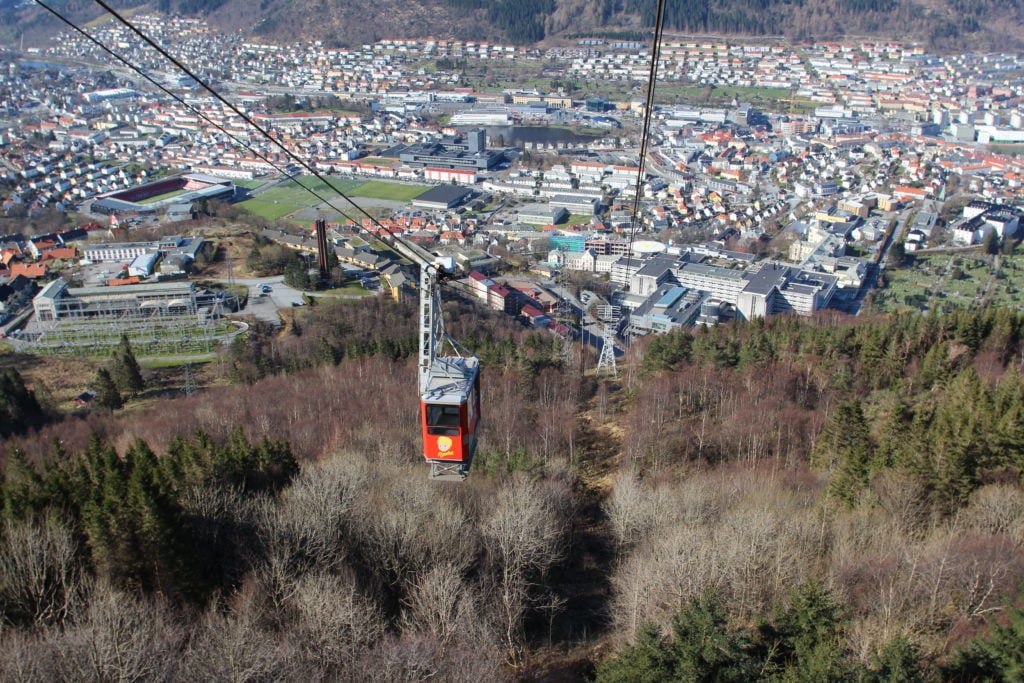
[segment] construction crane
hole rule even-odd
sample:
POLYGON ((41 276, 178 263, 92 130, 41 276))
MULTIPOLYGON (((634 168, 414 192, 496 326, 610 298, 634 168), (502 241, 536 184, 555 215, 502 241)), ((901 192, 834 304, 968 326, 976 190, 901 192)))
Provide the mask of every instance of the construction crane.
POLYGON ((420 420, 423 456, 430 466, 430 478, 436 480, 463 481, 467 475, 477 446, 477 436, 480 423, 480 390, 479 359, 462 348, 444 329, 440 290, 442 281, 454 272, 454 261, 449 257, 439 257, 413 243, 398 237, 384 234, 381 238, 400 255, 419 267, 419 338, 418 381, 420 397, 420 420), (441 355, 446 350, 452 355, 441 355))

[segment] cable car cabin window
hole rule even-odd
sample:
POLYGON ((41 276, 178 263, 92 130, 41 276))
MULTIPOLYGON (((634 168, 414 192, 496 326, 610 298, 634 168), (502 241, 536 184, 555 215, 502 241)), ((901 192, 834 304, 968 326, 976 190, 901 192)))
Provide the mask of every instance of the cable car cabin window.
POLYGON ((435 405, 427 404, 427 418, 428 434, 435 435, 458 436, 460 424, 460 405, 435 405))

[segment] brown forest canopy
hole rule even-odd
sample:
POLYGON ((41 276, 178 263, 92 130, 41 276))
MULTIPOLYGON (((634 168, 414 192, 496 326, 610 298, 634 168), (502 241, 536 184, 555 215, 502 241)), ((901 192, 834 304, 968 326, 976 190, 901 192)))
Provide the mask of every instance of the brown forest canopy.
MULTIPOLYGON (((519 44, 576 38, 581 35, 633 35, 644 41, 654 20, 655 0, 415 0, 411 2, 395 0, 328 0, 324 2, 297 2, 293 0, 263 0, 255 22, 251 4, 237 0, 161 0, 154 6, 160 12, 203 16, 225 31, 244 30, 286 43, 298 37, 323 40, 332 45, 358 45, 384 38, 453 38, 467 40, 501 40, 519 44)), ((1021 0, 997 1, 940 0, 931 3, 920 0, 726 0, 710 3, 699 0, 682 0, 666 4, 666 30, 691 35, 778 36, 792 40, 831 39, 869 36, 921 42, 939 51, 1020 48, 1024 22, 1024 4, 1021 0)), ((13 40, 22 32, 41 40, 62 28, 42 10, 14 3, 7 9, 0 2, 0 26, 13 40)), ((82 23, 99 16, 94 5, 75 0, 61 7, 82 23)))
MULTIPOLYGON (((168 678, 236 678, 232 663, 251 662, 263 678, 415 679, 424 669, 450 680, 492 680, 513 673, 509 665, 556 668, 563 678, 597 665, 604 680, 635 680, 652 661, 680 674, 713 666, 688 648, 696 632, 720 639, 735 681, 751 666, 792 678, 824 667, 873 680, 897 670, 896 680, 946 680, 994 663, 985 656, 1016 633, 1006 620, 988 626, 985 615, 1011 614, 1024 569, 1023 316, 1005 309, 854 319, 832 314, 813 320, 782 318, 657 337, 631 347, 617 384, 584 377, 551 340, 461 303, 450 304, 450 328, 484 359, 485 426, 475 473, 455 488, 428 482, 417 454, 415 376, 406 307, 378 300, 307 308, 286 333, 255 332, 217 363, 226 385, 124 412, 58 421, 6 440, 10 450, 0 490, 0 611, 4 619, 4 678, 83 678, 88 666, 140 667, 168 678), (558 649, 610 645, 616 655, 539 656, 549 644, 558 649)), ((25 385, 11 381, 11 396, 28 405, 25 385)))

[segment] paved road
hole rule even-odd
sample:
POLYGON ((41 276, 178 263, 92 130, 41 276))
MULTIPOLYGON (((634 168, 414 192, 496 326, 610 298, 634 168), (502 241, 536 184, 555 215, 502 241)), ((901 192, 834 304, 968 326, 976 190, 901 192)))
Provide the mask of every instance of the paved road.
POLYGON ((240 312, 241 315, 251 315, 257 319, 278 326, 282 323, 278 310, 282 308, 287 308, 304 303, 302 292, 283 284, 283 276, 279 275, 262 278, 235 278, 234 283, 241 285, 246 285, 249 291, 247 307, 240 312), (269 286, 272 290, 265 294, 260 290, 263 285, 269 286))

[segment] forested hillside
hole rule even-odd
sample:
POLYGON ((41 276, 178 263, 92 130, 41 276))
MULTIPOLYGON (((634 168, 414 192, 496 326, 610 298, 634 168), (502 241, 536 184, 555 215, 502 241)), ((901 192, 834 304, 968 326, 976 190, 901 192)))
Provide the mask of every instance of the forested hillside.
MULTIPOLYGON (((636 32, 654 26, 655 0, 376 0, 323 0, 316 2, 261 0, 255 21, 251 4, 240 0, 160 0, 152 7, 160 12, 203 16, 221 30, 252 32, 285 44, 300 38, 326 41, 329 45, 359 45, 383 38, 448 38, 529 44, 588 35, 617 35, 624 31, 636 32)), ((940 51, 1020 48, 1024 21, 1023 0, 971 2, 964 0, 728 0, 710 3, 699 0, 666 3, 666 31, 700 35, 775 36, 799 40, 868 36, 918 41, 940 51)), ((30 4, 0 13, 0 35, 12 40, 24 30, 30 38, 41 38, 62 29, 51 16, 30 4)), ((94 5, 73 0, 62 10, 83 23, 99 16, 94 5)), ((114 7, 137 7, 131 3, 112 2, 114 7)))
MULTIPOLYGON (((485 428, 473 474, 459 485, 430 482, 418 457, 412 310, 378 300, 309 307, 282 334, 256 330, 210 369, 221 381, 191 396, 158 400, 104 414, 23 424, 7 439, 0 502, 0 602, 3 680, 196 679, 494 680, 542 677, 609 680, 1013 680, 1024 640, 1024 617, 1017 609, 1024 570, 1023 316, 994 309, 929 316, 785 318, 657 337, 631 347, 614 382, 581 373, 580 357, 567 364, 551 339, 464 303, 448 304, 449 330, 482 356, 485 428)), ((11 379, 12 394, 31 406, 22 385, 11 379)))

